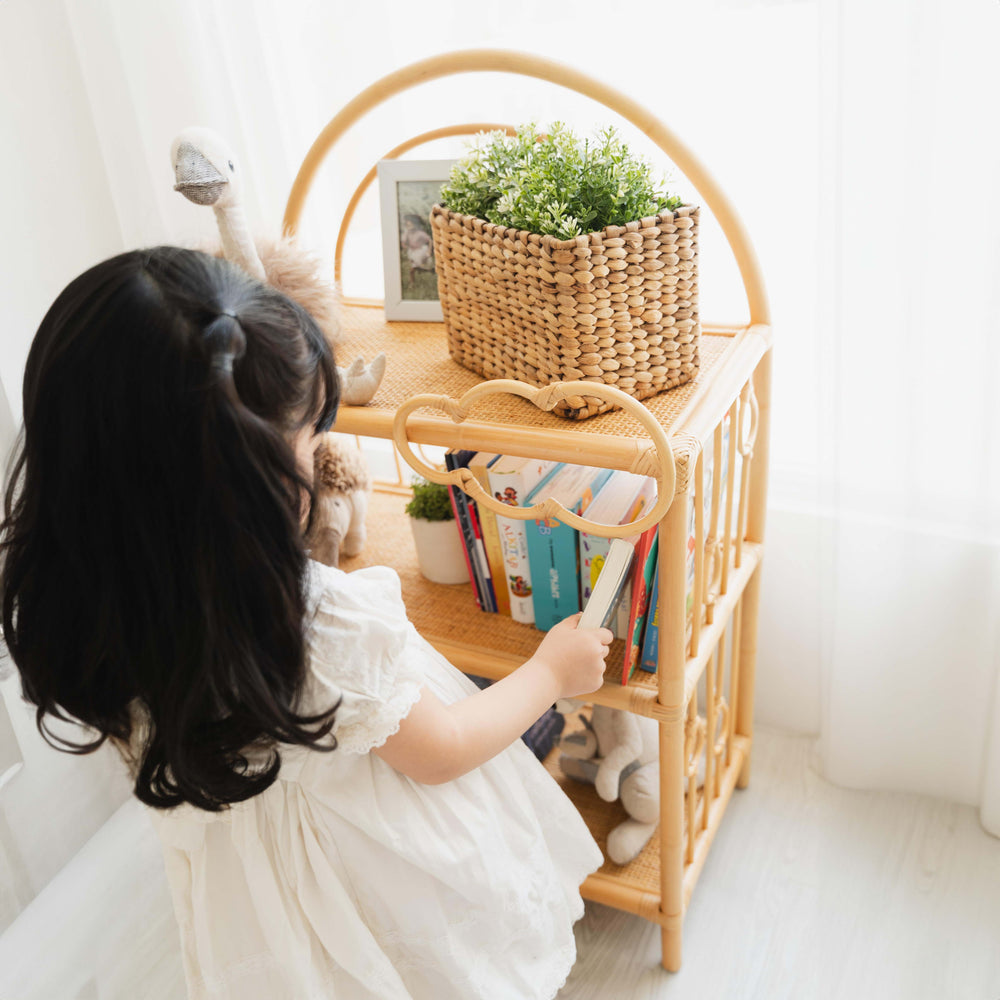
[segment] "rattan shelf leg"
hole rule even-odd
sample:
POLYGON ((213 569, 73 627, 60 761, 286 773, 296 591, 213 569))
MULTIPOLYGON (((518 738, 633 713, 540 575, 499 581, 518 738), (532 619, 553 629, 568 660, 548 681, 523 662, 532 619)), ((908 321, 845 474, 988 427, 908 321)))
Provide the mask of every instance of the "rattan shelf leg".
POLYGON ((658 700, 663 712, 659 725, 660 785, 660 849, 662 964, 669 971, 678 971, 681 963, 685 839, 684 835, 685 733, 685 678, 686 558, 689 493, 677 494, 660 524, 659 589, 664 598, 661 605, 663 617, 658 655, 658 700))
POLYGON ((661 927, 662 968, 670 972, 676 972, 680 970, 681 964, 681 928, 679 924, 675 927, 661 927))
MULTIPOLYGON (((748 785, 750 770, 750 752, 752 748, 754 699, 761 575, 762 561, 756 567, 742 597, 740 649, 740 682, 741 688, 737 710, 736 733, 748 739, 749 743, 736 787, 744 788, 748 785)), ((747 537, 750 541, 763 543, 767 500, 772 353, 770 349, 758 363, 753 380, 759 406, 759 420, 751 467, 749 509, 747 537)))
POLYGON ((739 648, 739 663, 740 687, 736 712, 736 733, 748 741, 746 753, 737 783, 738 788, 746 788, 749 782, 750 768, 750 751, 752 747, 755 680, 757 649, 758 617, 760 598, 761 564, 759 562, 743 593, 740 611, 741 624, 739 648))

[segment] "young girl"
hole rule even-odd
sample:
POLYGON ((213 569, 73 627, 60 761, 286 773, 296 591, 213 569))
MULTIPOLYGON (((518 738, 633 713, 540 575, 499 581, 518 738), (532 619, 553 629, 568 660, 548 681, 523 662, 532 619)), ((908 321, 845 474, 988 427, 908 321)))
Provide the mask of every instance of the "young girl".
POLYGON ((136 795, 149 806, 162 839, 191 998, 387 1000, 551 1000, 575 962, 573 923, 584 912, 578 886, 603 860, 575 809, 518 737, 556 700, 598 689, 612 633, 561 622, 544 637, 532 659, 483 692, 421 639, 407 619, 396 574, 385 567, 346 573, 309 562, 303 543, 315 435, 332 425, 339 389, 330 350, 308 313, 226 263, 196 252, 161 248, 116 256, 73 280, 48 311, 33 342, 24 377, 24 433, 11 474, 2 533, 2 600, 5 637, 44 736, 68 749, 88 753, 110 738, 130 764, 136 795), (97 736, 80 744, 50 733, 48 716, 80 722, 97 736))

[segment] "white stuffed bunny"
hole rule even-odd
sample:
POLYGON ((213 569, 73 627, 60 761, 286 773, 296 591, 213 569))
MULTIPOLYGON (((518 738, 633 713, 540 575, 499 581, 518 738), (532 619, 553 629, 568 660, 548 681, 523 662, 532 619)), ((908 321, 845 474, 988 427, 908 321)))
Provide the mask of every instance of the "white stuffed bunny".
MULTIPOLYGON (((584 718, 585 728, 564 736, 560 740, 560 768, 568 777, 594 784, 600 798, 610 802, 620 799, 629 817, 610 832, 607 841, 608 859, 619 865, 627 864, 640 853, 655 831, 659 821, 659 786, 658 725, 653 719, 595 704, 589 720, 584 718)), ((578 702, 564 700, 557 703, 557 709, 565 715, 581 707, 578 702)))

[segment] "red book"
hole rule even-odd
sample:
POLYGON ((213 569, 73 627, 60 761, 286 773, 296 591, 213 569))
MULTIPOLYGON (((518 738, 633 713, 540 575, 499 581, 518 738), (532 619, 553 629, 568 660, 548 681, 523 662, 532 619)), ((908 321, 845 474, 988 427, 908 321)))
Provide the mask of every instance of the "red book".
POLYGON ((622 684, 626 685, 638 663, 642 650, 643 632, 649 608, 649 601, 657 560, 657 526, 653 525, 639 536, 633 566, 631 605, 628 630, 625 639, 625 649, 623 661, 622 684))

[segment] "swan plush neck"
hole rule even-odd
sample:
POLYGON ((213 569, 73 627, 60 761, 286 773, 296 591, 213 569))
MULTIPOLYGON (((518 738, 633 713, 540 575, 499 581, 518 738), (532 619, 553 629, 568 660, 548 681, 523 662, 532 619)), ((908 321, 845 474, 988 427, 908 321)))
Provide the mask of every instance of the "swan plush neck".
POLYGON ((250 236, 245 214, 242 204, 221 205, 217 203, 213 206, 222 244, 223 252, 227 260, 241 267, 255 278, 263 282, 266 280, 265 272, 255 246, 250 236))
POLYGON ((214 211, 225 257, 262 282, 266 280, 264 268, 249 230, 243 205, 242 173, 236 155, 221 136, 209 129, 197 127, 186 129, 175 138, 171 152, 176 182, 174 188, 197 205, 211 205, 214 211))

